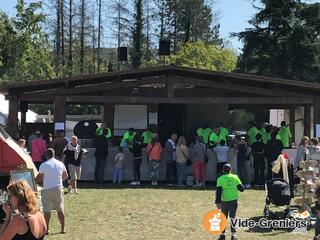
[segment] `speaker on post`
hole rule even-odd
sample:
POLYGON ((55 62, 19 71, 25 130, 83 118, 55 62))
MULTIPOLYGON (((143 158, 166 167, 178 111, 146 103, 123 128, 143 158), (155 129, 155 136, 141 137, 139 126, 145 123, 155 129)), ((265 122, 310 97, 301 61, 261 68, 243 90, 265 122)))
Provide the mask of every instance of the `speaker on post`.
POLYGON ((119 47, 118 50, 118 59, 120 62, 125 61, 127 61, 127 47, 119 47))
POLYGON ((160 40, 159 43, 159 56, 166 56, 170 55, 170 41, 168 40, 160 40))

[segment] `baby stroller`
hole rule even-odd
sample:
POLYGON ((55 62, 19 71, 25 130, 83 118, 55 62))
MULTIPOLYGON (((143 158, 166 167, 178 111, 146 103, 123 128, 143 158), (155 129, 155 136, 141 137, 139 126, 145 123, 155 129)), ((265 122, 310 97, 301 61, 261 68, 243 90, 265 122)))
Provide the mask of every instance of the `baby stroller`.
POLYGON ((263 213, 265 218, 286 218, 289 212, 290 206, 291 195, 290 188, 289 184, 284 179, 280 178, 274 178, 273 180, 267 181, 265 185, 266 197, 264 211, 263 213), (274 212, 270 210, 270 204, 272 204, 278 207, 282 207, 285 206, 287 207, 283 210, 279 212, 274 212))

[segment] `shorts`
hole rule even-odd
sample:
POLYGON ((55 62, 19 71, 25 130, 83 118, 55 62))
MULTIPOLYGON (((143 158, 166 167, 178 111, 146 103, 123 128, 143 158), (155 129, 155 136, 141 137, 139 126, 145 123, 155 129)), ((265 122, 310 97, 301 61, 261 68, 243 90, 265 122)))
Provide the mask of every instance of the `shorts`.
POLYGON ((72 180, 79 180, 81 175, 81 166, 76 166, 72 164, 69 164, 68 166, 70 178, 72 180))
POLYGON ((64 200, 63 195, 64 193, 62 188, 60 187, 56 187, 54 188, 46 189, 42 191, 41 201, 42 203, 44 213, 45 212, 51 212, 52 210, 63 211, 64 211, 64 200))

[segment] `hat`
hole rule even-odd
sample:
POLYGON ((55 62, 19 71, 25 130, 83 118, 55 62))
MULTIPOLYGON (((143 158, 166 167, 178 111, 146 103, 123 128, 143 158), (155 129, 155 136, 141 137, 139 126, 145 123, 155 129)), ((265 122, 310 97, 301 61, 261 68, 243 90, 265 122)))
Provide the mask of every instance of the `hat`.
POLYGON ((224 173, 232 171, 231 170, 231 165, 228 163, 223 166, 223 171, 224 173))

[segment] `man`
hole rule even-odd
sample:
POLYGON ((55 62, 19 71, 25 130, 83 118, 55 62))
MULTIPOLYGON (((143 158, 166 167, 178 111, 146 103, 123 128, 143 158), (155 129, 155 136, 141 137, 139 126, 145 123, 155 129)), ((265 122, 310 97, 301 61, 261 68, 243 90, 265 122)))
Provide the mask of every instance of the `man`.
MULTIPOLYGON (((217 208, 221 210, 225 217, 233 219, 236 217, 236 213, 238 205, 238 191, 242 192, 244 191, 244 187, 241 182, 238 176, 234 174, 231 174, 231 165, 226 163, 223 167, 224 176, 223 175, 217 179, 216 199, 215 201, 217 208)), ((231 226, 231 240, 237 240, 236 233, 236 229, 231 226)), ((219 238, 221 240, 225 240, 225 231, 223 231, 219 238)))
POLYGON ((256 122, 250 121, 249 124, 250 128, 248 129, 247 134, 249 139, 248 140, 248 145, 251 146, 256 140, 255 138, 258 133, 260 133, 260 132, 257 127, 255 123, 256 122))
POLYGON ((95 177, 95 182, 98 183, 102 183, 104 180, 104 172, 107 156, 108 158, 108 136, 112 136, 107 133, 109 132, 108 128, 103 128, 102 131, 96 131, 96 135, 95 148, 96 146, 95 155, 96 160, 95 167, 95 173, 94 171, 95 177))
POLYGON ((226 143, 227 145, 228 141, 229 133, 227 128, 223 127, 223 123, 221 121, 219 129, 219 141, 224 140, 226 143))
POLYGON ((176 161, 176 147, 177 135, 176 133, 172 133, 170 138, 166 141, 164 149, 164 160, 166 163, 167 170, 166 171, 166 177, 167 183, 170 187, 171 186, 177 181, 176 161))
POLYGON ((67 141, 63 135, 61 130, 56 130, 55 136, 56 136, 51 143, 51 145, 50 147, 54 149, 55 153, 55 158, 58 160, 62 160, 62 156, 63 150, 68 143, 67 141))
POLYGON ((289 148, 290 138, 291 140, 292 136, 290 129, 286 126, 286 122, 284 121, 281 122, 281 128, 280 126, 279 133, 280 139, 282 143, 284 148, 289 148))
POLYGON ((77 185, 77 180, 80 179, 81 173, 81 159, 82 159, 84 155, 84 151, 80 146, 78 143, 78 139, 76 135, 71 137, 71 142, 67 144, 63 152, 65 161, 67 163, 69 170, 70 177, 71 183, 71 189, 69 186, 69 192, 70 192, 74 191, 77 195, 78 194, 77 185))
POLYGON ((41 198, 44 214, 47 226, 48 232, 49 234, 49 223, 51 215, 51 210, 56 209, 58 216, 61 226, 61 233, 65 233, 65 222, 64 205, 63 180, 67 180, 68 176, 66 169, 64 165, 61 161, 54 159, 55 154, 54 150, 50 147, 47 151, 48 160, 40 165, 39 173, 36 178, 36 183, 43 183, 42 197, 41 198))
POLYGON ((112 135, 110 128, 108 128, 106 123, 102 123, 100 127, 97 128, 95 134, 98 136, 102 135, 106 137, 104 138, 107 138, 107 140, 111 140, 109 139, 113 136, 112 135))
POLYGON ((150 143, 151 143, 153 137, 153 133, 151 132, 149 128, 148 128, 142 133, 141 137, 142 135, 142 141, 143 139, 142 146, 143 148, 147 148, 145 147, 150 143))
POLYGON ((254 166, 253 164, 254 170, 254 177, 255 175, 254 181, 256 186, 263 186, 265 182, 264 169, 265 171, 265 145, 263 142, 262 137, 262 133, 261 135, 260 133, 256 135, 256 143, 255 141, 252 145, 252 152, 254 159, 254 166))
POLYGON ((133 140, 135 135, 136 135, 136 133, 133 128, 129 128, 129 130, 125 132, 121 141, 120 146, 124 148, 125 149, 132 148, 133 144, 133 140))
POLYGON ((214 149, 217 145, 219 142, 219 130, 218 128, 214 128, 212 132, 210 133, 209 138, 209 147, 213 152, 214 150, 214 149))
POLYGON ((202 137, 203 142, 207 145, 208 145, 209 141, 209 136, 212 131, 211 127, 210 129, 209 126, 210 124, 207 122, 205 123, 203 128, 198 128, 196 132, 197 132, 197 136, 202 137))
POLYGON ((277 139, 278 133, 277 131, 271 133, 271 138, 267 143, 265 147, 265 155, 267 159, 268 173, 267 178, 268 180, 272 179, 272 162, 276 161, 278 157, 282 152, 283 148, 283 145, 281 141, 277 139))
POLYGON ((224 140, 220 140, 220 145, 219 145, 214 148, 214 152, 216 152, 217 156, 217 177, 220 177, 223 173, 223 167, 228 161, 228 156, 229 148, 230 147, 226 146, 226 141, 224 140))

